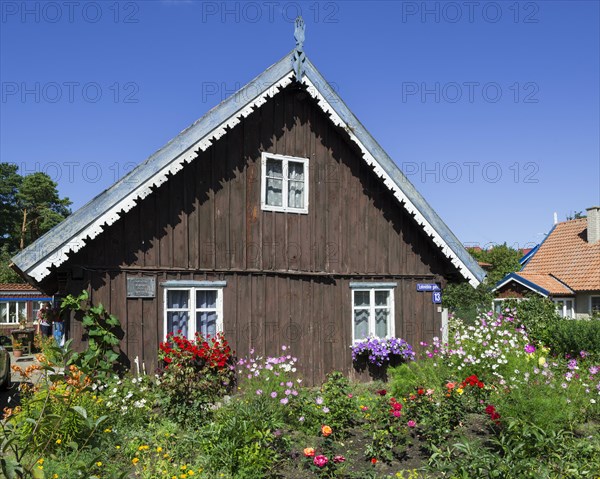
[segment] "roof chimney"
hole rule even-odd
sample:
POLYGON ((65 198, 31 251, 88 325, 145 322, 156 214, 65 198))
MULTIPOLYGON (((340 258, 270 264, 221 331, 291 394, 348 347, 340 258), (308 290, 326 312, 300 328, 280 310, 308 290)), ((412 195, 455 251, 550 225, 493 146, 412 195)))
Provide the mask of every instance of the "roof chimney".
POLYGON ((595 206, 586 209, 587 213, 587 238, 589 244, 594 244, 600 241, 600 206, 595 206))

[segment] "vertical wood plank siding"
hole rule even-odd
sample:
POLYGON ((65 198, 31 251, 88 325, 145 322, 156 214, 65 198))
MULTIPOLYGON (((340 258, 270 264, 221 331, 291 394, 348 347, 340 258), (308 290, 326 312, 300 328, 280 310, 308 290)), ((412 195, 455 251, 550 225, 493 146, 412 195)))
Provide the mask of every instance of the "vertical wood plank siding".
MULTIPOLYGON (((319 382, 328 370, 350 371, 352 327, 350 281, 396 281, 396 334, 415 344, 438 333, 441 319, 429 293, 416 293, 417 281, 440 281, 456 272, 362 159, 360 153, 341 130, 334 127, 303 90, 292 84, 240 123, 197 158, 69 260, 60 270, 70 272, 72 267, 82 267, 86 273, 83 281, 70 281, 67 292, 76 293, 83 287, 88 288, 95 303, 101 302, 122 320, 123 330, 122 351, 131 362, 138 356, 150 371, 156 366, 158 342, 163 338, 163 292, 159 285, 154 299, 126 299, 126 275, 153 276, 158 284, 169 279, 227 280, 224 292, 224 330, 240 356, 253 347, 259 354, 275 354, 284 343, 291 346, 309 383, 319 382), (261 151, 309 159, 309 214, 265 212, 260 209, 261 151)), ((74 321, 70 333, 81 346, 81 327, 74 321)))

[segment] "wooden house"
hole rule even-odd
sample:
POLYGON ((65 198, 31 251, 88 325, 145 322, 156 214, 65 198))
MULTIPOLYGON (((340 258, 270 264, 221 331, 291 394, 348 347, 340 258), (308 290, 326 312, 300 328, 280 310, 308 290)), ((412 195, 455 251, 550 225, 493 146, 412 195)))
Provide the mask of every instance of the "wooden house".
MULTIPOLYGON (((297 48, 213 109, 128 174, 14 258, 14 267, 32 284, 50 294, 76 294, 85 288, 94 303, 102 303, 122 321, 121 349, 130 362, 139 357, 149 371, 157 362, 157 347, 169 331, 181 330, 186 334, 224 332, 241 358, 251 349, 265 355, 277 353, 282 345, 289 345, 308 383, 318 383, 329 370, 352 371, 351 343, 368 335, 401 337, 414 345, 440 333, 441 305, 433 302, 431 293, 416 290, 418 283, 445 285, 448 279, 461 279, 477 286, 485 274, 458 240, 302 52, 300 42, 297 48)), ((84 347, 80 322, 71 321, 67 333, 78 347, 84 347)))

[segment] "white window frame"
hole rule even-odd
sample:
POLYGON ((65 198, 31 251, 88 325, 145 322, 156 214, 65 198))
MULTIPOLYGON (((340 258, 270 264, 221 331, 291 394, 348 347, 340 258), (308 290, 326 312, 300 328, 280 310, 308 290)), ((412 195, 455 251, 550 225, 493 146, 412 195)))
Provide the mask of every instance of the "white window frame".
POLYGON ((163 298, 163 339, 166 339, 168 332, 167 328, 168 324, 168 312, 177 311, 187 311, 188 315, 188 319, 187 338, 191 340, 195 339, 196 329, 196 313, 206 311, 214 311, 215 309, 211 308, 201 308, 196 306, 196 291, 216 291, 217 295, 216 302, 216 311, 217 315, 216 329, 216 333, 223 333, 223 290, 226 285, 226 281, 168 281, 161 284, 164 289, 163 298), (169 291, 188 291, 189 297, 188 308, 167 308, 167 297, 169 291))
POLYGON ((589 312, 590 316, 593 315, 594 312, 592 308, 593 303, 593 299, 595 299, 596 298, 600 300, 600 295, 591 295, 589 299, 589 312))
POLYGON ((0 317, 0 324, 9 325, 19 324, 19 311, 23 314, 27 321, 27 300, 16 300, 14 301, 2 301, 2 303, 7 305, 6 313, 4 317, 0 317), (11 322, 11 310, 13 315, 14 320, 11 322), (20 309, 19 305, 23 306, 20 309))
POLYGON ((394 293, 395 283, 387 284, 375 284, 371 285, 368 283, 351 283, 350 287, 352 291, 351 298, 351 316, 352 338, 353 343, 359 341, 363 341, 368 338, 356 338, 355 323, 355 310, 369 310, 368 329, 368 333, 367 337, 377 337, 375 334, 375 310, 383 308, 375 306, 375 292, 383 291, 389 293, 389 301, 388 308, 389 312, 388 321, 388 330, 385 338, 390 338, 395 336, 395 300, 394 293), (355 307, 355 292, 369 292, 369 307, 355 307))
POLYGON ((553 302, 555 303, 561 317, 573 319, 575 316, 575 298, 553 298, 553 302), (571 307, 569 316, 567 314, 568 310, 567 307, 567 301, 571 301, 571 307))
POLYGON ((307 214, 309 205, 309 159, 269 153, 267 152, 262 152, 261 157, 261 209, 266 211, 285 212, 290 213, 307 214), (289 191, 288 184, 288 162, 302 163, 304 170, 304 208, 288 207, 288 195, 289 191), (267 205, 267 181, 266 177, 267 169, 267 161, 269 159, 282 161, 282 206, 267 205))
POLYGON ((529 298, 523 297, 505 297, 501 298, 494 298, 492 301, 492 311, 496 312, 497 314, 496 307, 499 306, 501 310, 500 312, 504 312, 504 307, 503 303, 507 301, 514 301, 518 302, 525 301, 529 298))

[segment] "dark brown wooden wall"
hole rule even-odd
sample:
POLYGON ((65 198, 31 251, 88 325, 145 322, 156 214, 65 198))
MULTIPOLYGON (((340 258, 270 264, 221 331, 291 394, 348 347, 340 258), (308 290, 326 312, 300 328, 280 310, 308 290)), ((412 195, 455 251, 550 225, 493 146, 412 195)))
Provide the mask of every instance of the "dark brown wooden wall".
MULTIPOLYGON (((123 349, 130 359, 142 356, 148 365, 155 362, 158 343, 162 338, 162 291, 159 286, 155 300, 125 299, 126 275, 156 275, 157 284, 166 279, 225 279, 229 282, 224 291, 224 325, 238 351, 244 354, 250 347, 274 354, 273 345, 282 345, 288 328, 299 328, 302 332, 298 340, 290 339, 307 372, 319 378, 329 369, 347 370, 350 364, 351 312, 349 281, 381 280, 396 281, 396 334, 416 343, 439 332, 439 314, 428 293, 416 293, 416 282, 439 280, 457 271, 441 255, 361 157, 355 145, 348 141, 345 133, 333 126, 306 92, 291 86, 261 107, 105 231, 61 268, 69 274, 75 266, 84 268, 84 280, 70 280, 67 293, 89 288, 94 302, 102 302, 124 322, 123 349), (305 215, 262 211, 260 207, 260 151, 309 158, 309 213, 305 215), (263 340, 244 333, 244 328, 260 328, 263 340), (270 322, 276 324, 274 339, 264 339, 270 322)), ((73 337, 81 336, 74 323, 73 337)))
MULTIPOLYGON (((318 384, 327 372, 337 370, 353 374, 350 346, 352 342, 352 319, 350 282, 357 279, 292 276, 286 277, 280 274, 240 273, 214 275, 208 274, 163 274, 157 274, 157 285, 164 281, 177 279, 208 280, 226 280, 228 285, 224 288, 224 333, 240 357, 246 355, 252 347, 258 355, 280 355, 282 345, 290 346, 290 354, 299 358, 299 367, 308 384, 318 384)), ((93 291, 92 300, 96 303, 101 303, 120 318, 125 335, 121 345, 122 352, 133 362, 136 356, 146 363, 147 372, 152 372, 157 364, 157 345, 164 339, 163 318, 163 291, 159 285, 156 299, 126 299, 124 295, 126 275, 122 273, 112 276, 107 273, 105 286, 93 291)), ((413 345, 439 334, 441 323, 437 307, 431 303, 431 293, 416 293, 416 278, 388 278, 385 280, 398 283, 394 290, 396 336, 405 338, 413 345)), ((72 336, 77 340, 81 338, 80 322, 72 321, 72 336)))

